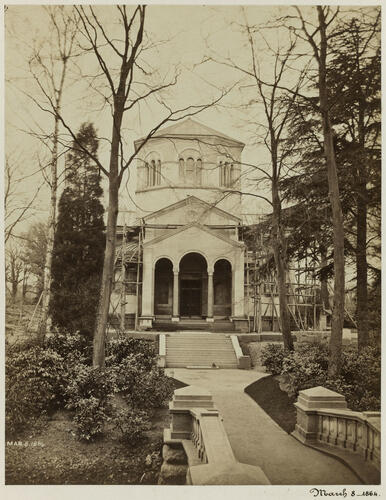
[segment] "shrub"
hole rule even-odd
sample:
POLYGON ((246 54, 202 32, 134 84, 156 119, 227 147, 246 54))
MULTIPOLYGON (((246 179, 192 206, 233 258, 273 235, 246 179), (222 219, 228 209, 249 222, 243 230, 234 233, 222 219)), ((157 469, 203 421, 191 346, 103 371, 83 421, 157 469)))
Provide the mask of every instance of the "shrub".
POLYGON ((74 333, 65 331, 60 331, 56 330, 51 336, 48 336, 45 342, 46 347, 56 352, 69 364, 78 363, 91 364, 92 354, 92 343, 88 337, 77 332, 74 333))
POLYGON ((297 395, 299 391, 305 389, 321 385, 323 385, 326 379, 326 372, 316 360, 313 360, 312 355, 308 356, 304 353, 294 351, 287 354, 283 361, 283 368, 281 373, 287 386, 286 390, 291 395, 297 395))
POLYGON ((150 420, 147 412, 142 410, 124 409, 116 409, 113 419, 114 427, 120 432, 123 441, 132 446, 137 445, 143 438, 146 431, 150 429, 150 420))
POLYGON ((106 404, 106 401, 102 402, 95 397, 92 396, 88 398, 78 399, 74 405, 75 407, 75 413, 73 421, 76 427, 79 438, 88 441, 92 440, 103 433, 104 426, 109 417, 111 410, 110 405, 106 404))
POLYGON ((169 377, 165 376, 162 370, 156 367, 149 372, 146 372, 140 379, 135 386, 133 391, 130 394, 131 405, 140 408, 150 409, 159 408, 165 406, 172 397, 174 389, 173 381, 169 377))
POLYGON ((281 344, 271 343, 263 347, 261 351, 261 362, 272 375, 277 375, 281 373, 283 365, 283 360, 286 354, 285 350, 281 344))
POLYGON ((134 355, 136 358, 136 364, 141 366, 142 369, 147 370, 156 365, 157 359, 157 353, 155 343, 145 340, 125 337, 123 338, 113 339, 108 342, 106 348, 106 366, 118 365, 123 361, 130 357, 132 360, 134 355))
POLYGON ((283 377, 287 392, 292 395, 297 395, 299 391, 320 385, 335 391, 345 396, 349 408, 355 411, 375 411, 380 409, 381 359, 380 348, 372 346, 368 346, 359 353, 356 348, 351 346, 344 349, 342 353, 342 367, 340 376, 332 379, 328 377, 328 346, 321 344, 304 344, 299 346, 296 351, 289 353, 284 357, 281 374, 283 377))
POLYGON ((164 375, 163 370, 155 366, 147 370, 143 368, 141 357, 140 360, 137 355, 130 355, 117 366, 111 368, 114 380, 115 392, 120 392, 131 407, 149 409, 161 407, 172 397, 174 386, 172 380, 164 375))
POLYGON ((381 377, 381 352, 379 347, 375 346, 368 346, 358 353, 356 349, 351 347, 343 351, 341 377, 342 381, 338 380, 329 381, 331 388, 341 383, 348 405, 352 409, 356 411, 363 411, 370 410, 375 411, 380 409, 381 377))
POLYGON ((7 354, 5 369, 6 373, 6 418, 7 432, 14 434, 26 426, 33 423, 37 418, 48 413, 53 410, 63 402, 64 394, 64 387, 63 382, 65 374, 63 359, 59 354, 54 351, 35 346, 23 351, 15 350, 7 354))
POLYGON ((112 375, 109 370, 103 370, 80 364, 74 367, 74 377, 66 388, 67 404, 68 409, 74 410, 74 422, 80 439, 92 440, 103 432, 104 424, 108 421, 111 414, 111 399, 114 387, 112 375))
POLYGON ((86 399, 94 398, 99 401, 102 405, 108 402, 113 392, 114 384, 112 376, 110 371, 79 364, 76 367, 76 373, 73 379, 69 383, 65 391, 67 398, 67 408, 72 409, 76 409, 79 401, 86 399))

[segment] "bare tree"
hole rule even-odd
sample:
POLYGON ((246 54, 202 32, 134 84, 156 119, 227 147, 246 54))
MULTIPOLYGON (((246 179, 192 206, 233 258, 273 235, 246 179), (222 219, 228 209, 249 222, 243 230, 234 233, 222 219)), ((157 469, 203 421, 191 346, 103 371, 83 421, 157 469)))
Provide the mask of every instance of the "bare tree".
POLYGON ((5 269, 6 275, 6 281, 10 284, 11 288, 10 292, 11 294, 11 298, 13 303, 16 301, 19 284, 23 282, 23 275, 24 263, 21 254, 21 249, 13 244, 9 244, 6 253, 6 265, 5 269))
POLYGON ((23 178, 22 177, 18 170, 18 165, 8 156, 5 162, 5 166, 4 211, 4 240, 6 244, 10 238, 15 235, 15 231, 18 226, 30 216, 40 190, 43 184, 40 184, 33 193, 30 198, 22 195, 21 191, 23 178))
POLYGON ((286 166, 286 158, 292 151, 287 147, 283 149, 282 145, 286 138, 287 131, 286 126, 299 89, 303 81, 303 71, 297 76, 290 95, 281 89, 281 85, 290 69, 294 56, 295 41, 289 37, 287 46, 274 48, 264 35, 262 27, 250 26, 246 19, 241 28, 246 36, 250 55, 248 65, 242 65, 231 58, 223 59, 217 57, 209 59, 229 67, 238 70, 247 80, 246 86, 253 91, 248 107, 253 103, 261 103, 263 108, 263 115, 265 119, 258 122, 253 118, 251 122, 254 128, 263 132, 257 137, 257 141, 262 141, 269 153, 270 163, 268 167, 257 164, 250 167, 259 175, 255 185, 261 185, 268 182, 271 193, 271 199, 257 193, 253 194, 269 203, 272 207, 271 230, 271 244, 276 268, 280 313, 280 326, 285 348, 293 351, 288 302, 287 280, 288 276, 287 241, 282 216, 282 210, 283 198, 280 192, 280 182, 288 173, 286 166), (272 76, 270 81, 262 77, 256 38, 260 34, 259 42, 264 44, 264 49, 272 55, 272 76))
POLYGON ((92 83, 102 80, 105 84, 98 85, 97 92, 103 96, 104 104, 110 107, 112 119, 109 160, 108 166, 104 166, 90 151, 86 151, 83 145, 78 143, 74 132, 63 116, 56 112, 62 124, 80 149, 85 150, 108 178, 108 202, 105 252, 99 304, 93 342, 93 366, 104 367, 106 330, 114 271, 117 217, 119 205, 118 195, 123 176, 147 141, 152 137, 163 124, 179 120, 197 114, 209 106, 217 103, 223 97, 223 92, 209 103, 182 107, 173 110, 162 98, 160 93, 176 84, 178 75, 174 75, 171 79, 154 84, 151 79, 152 73, 144 59, 146 48, 144 41, 145 31, 145 6, 129 7, 119 5, 115 7, 121 28, 121 38, 115 34, 109 35, 107 27, 101 20, 96 7, 74 7, 80 19, 79 33, 82 39, 81 46, 88 53, 93 53, 99 66, 99 75, 90 78, 92 83), (147 134, 135 150, 125 155, 125 140, 122 133, 124 115, 130 111, 137 113, 142 102, 149 103, 151 96, 163 111, 164 116, 147 134))
POLYGON ((51 31, 51 37, 43 46, 35 49, 29 61, 29 68, 42 97, 38 99, 29 94, 29 96, 41 110, 46 110, 46 106, 49 105, 54 120, 52 133, 48 134, 45 143, 49 148, 51 158, 49 168, 50 204, 49 209, 47 242, 43 281, 42 309, 38 331, 38 340, 43 341, 46 333, 50 298, 51 276, 52 259, 56 220, 58 177, 58 163, 60 139, 60 116, 63 96, 69 61, 73 53, 76 31, 76 22, 73 17, 69 16, 64 6, 50 6, 45 8, 49 20, 51 31))

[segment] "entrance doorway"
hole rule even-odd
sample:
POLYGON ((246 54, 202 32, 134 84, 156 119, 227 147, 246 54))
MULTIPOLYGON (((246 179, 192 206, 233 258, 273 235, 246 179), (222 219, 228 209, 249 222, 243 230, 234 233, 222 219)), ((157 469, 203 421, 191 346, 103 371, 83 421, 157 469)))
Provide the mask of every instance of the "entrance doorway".
POLYGON ((180 317, 201 319, 206 314, 207 306, 207 264, 204 257, 197 253, 191 253, 184 256, 181 261, 179 274, 180 278, 180 317))

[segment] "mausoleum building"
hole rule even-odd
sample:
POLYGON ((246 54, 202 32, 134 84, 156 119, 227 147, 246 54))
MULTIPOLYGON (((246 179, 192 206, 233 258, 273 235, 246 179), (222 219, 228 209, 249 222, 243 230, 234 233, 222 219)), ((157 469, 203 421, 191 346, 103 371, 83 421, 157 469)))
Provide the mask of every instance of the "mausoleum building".
MULTIPOLYGON (((125 312, 130 314, 133 307, 137 309, 137 326, 141 329, 153 328, 157 320, 176 324, 183 321, 212 323, 219 320, 229 322, 234 330, 245 330, 247 326, 244 298, 244 244, 239 238, 239 228, 241 224, 241 155, 245 144, 203 125, 192 119, 187 119, 157 132, 140 150, 137 162, 137 181, 135 200, 139 212, 137 225, 141 226, 139 250, 141 254, 141 271, 137 291, 136 304, 126 300, 125 312)), ((134 143, 137 148, 144 139, 139 139, 134 143)), ((135 275, 133 264, 131 276, 135 275)))

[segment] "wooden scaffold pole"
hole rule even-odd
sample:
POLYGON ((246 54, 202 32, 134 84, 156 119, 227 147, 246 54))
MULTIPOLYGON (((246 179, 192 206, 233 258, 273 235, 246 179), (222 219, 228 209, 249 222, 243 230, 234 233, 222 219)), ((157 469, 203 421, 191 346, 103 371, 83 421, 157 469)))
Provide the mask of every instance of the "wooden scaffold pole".
POLYGON ((134 328, 137 332, 138 328, 139 307, 140 293, 139 294, 140 287, 140 275, 141 267, 140 269, 142 258, 142 252, 143 230, 144 232, 143 224, 143 220, 141 217, 140 224, 140 229, 138 237, 138 242, 137 261, 136 284, 136 304, 135 309, 134 328))
POLYGON ((123 334, 125 331, 125 327, 126 305, 126 262, 125 264, 126 256, 126 223, 124 222, 122 238, 121 255, 121 282, 120 305, 120 330, 123 334))

